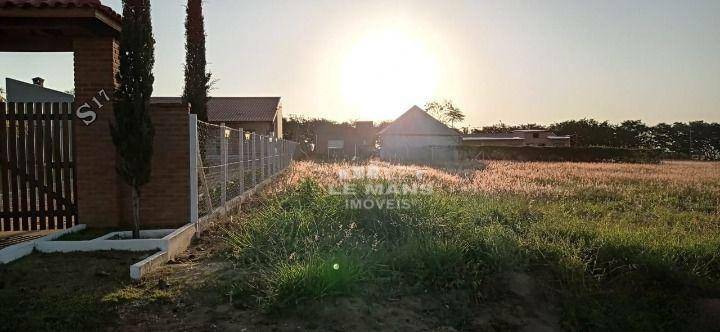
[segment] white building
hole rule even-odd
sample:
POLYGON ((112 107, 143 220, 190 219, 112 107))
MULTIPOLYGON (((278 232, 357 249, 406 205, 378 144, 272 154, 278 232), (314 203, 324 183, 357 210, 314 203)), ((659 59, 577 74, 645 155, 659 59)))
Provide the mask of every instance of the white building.
POLYGON ((458 159, 458 148, 462 143, 461 135, 456 131, 448 127, 417 106, 414 106, 378 133, 381 143, 380 156, 382 160, 403 161, 431 161, 454 160, 458 159))

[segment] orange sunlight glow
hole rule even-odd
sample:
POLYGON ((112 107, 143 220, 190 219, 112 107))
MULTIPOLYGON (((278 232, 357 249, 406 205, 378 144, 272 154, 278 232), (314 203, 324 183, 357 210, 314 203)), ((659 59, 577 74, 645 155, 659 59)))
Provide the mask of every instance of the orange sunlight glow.
POLYGON ((368 34, 356 43, 345 58, 341 71, 341 87, 344 102, 359 120, 392 120, 415 104, 420 106, 434 96, 438 78, 438 67, 436 59, 421 39, 399 30, 386 30, 381 32, 368 34))

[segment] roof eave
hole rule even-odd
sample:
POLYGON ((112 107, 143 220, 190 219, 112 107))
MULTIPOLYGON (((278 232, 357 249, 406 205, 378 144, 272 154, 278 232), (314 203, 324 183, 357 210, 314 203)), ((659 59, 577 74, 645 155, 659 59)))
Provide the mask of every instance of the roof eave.
POLYGON ((8 7, 4 8, 0 8, 0 17, 15 18, 95 18, 99 20, 119 32, 122 24, 121 20, 108 15, 101 10, 91 7, 54 8, 19 7, 8 7))

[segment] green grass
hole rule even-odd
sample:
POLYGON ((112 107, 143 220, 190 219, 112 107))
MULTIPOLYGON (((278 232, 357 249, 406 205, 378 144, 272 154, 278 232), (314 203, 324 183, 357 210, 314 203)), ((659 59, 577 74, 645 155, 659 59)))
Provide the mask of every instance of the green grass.
MULTIPOLYGON (((620 183, 608 190, 570 182, 570 194, 563 197, 531 198, 516 194, 497 195, 436 192, 429 195, 391 195, 383 197, 408 200, 410 209, 348 209, 345 196, 332 195, 310 177, 281 195, 272 197, 241 223, 230 225, 225 231, 229 257, 250 272, 235 282, 233 293, 255 299, 245 304, 272 311, 297 306, 306 301, 338 296, 374 296, 366 290, 392 291, 402 295, 431 291, 461 290, 471 294, 483 289, 488 281, 504 272, 546 270, 551 277, 546 281, 557 288, 563 310, 563 326, 569 329, 600 330, 670 330, 682 328, 692 319, 692 301, 700 297, 720 297, 720 225, 718 197, 704 187, 669 193, 660 186, 640 182, 620 183)), ((376 195, 360 192, 355 197, 377 199, 376 195)), ((365 180, 355 183, 361 186, 378 181, 365 180)))

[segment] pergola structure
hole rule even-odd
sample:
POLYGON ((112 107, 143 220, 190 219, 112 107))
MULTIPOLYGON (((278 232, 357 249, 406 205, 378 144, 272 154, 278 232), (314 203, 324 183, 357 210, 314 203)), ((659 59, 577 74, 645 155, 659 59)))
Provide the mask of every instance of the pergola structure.
POLYGON ((97 0, 0 0, 0 41, 0 52, 75 52, 74 42, 79 38, 117 37, 121 24, 121 16, 108 7, 103 5, 97 0))
POLYGON ((113 104, 105 101, 101 108, 90 101, 100 93, 111 94, 116 85, 115 78, 119 63, 118 52, 118 39, 121 28, 121 16, 108 7, 101 4, 99 0, 0 0, 0 52, 74 52, 74 62, 75 104, 80 105, 89 101, 97 115, 97 119, 91 126, 86 126, 76 118, 74 128, 76 179, 77 188, 76 197, 79 221, 97 227, 118 225, 122 216, 119 189, 120 184, 115 171, 116 154, 107 124, 113 119, 113 104))

